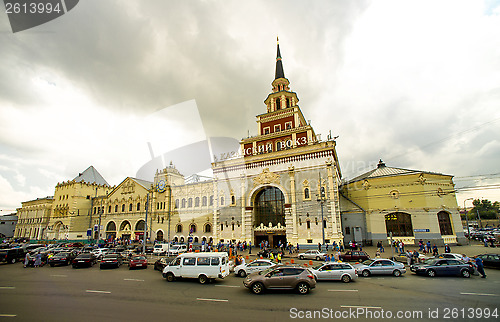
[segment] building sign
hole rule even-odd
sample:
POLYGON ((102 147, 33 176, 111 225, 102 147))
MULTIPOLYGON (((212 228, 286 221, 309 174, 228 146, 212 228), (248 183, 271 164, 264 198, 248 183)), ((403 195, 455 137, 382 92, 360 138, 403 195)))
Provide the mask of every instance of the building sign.
POLYGON ((430 232, 430 229, 414 229, 414 232, 430 232))

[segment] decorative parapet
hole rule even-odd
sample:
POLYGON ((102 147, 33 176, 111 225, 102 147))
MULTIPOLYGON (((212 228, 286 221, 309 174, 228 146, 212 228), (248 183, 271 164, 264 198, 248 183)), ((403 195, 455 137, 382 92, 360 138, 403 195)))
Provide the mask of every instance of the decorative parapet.
POLYGON ((270 222, 268 226, 266 226, 262 223, 258 226, 254 227, 254 230, 257 231, 281 231, 285 230, 286 227, 280 223, 279 223, 275 226, 274 227, 270 222))

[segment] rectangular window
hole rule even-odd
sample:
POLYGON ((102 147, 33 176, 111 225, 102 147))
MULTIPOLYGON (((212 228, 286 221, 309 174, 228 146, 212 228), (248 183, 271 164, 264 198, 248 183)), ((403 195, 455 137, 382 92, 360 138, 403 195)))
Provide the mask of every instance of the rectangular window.
POLYGON ((200 266, 209 266, 210 264, 210 258, 208 257, 199 257, 197 260, 197 265, 200 266))
POLYGON ((292 122, 286 122, 285 125, 285 129, 288 130, 292 128, 292 122))
POLYGON ((214 266, 218 266, 220 262, 219 258, 217 257, 212 257, 211 260, 211 265, 214 266))
POLYGON ((274 126, 274 132, 280 132, 281 130, 281 125, 279 124, 275 125, 274 126))
POLYGON ((270 132, 270 127, 265 127, 264 130, 264 135, 271 133, 270 132))
POLYGON ((312 239, 309 239, 308 238, 307 243, 312 244, 313 240, 312 242, 312 239))
POLYGON ((346 235, 350 235, 350 227, 345 227, 345 231, 346 235))
POLYGON ((183 263, 184 266, 194 266, 196 262, 196 258, 184 258, 183 263))

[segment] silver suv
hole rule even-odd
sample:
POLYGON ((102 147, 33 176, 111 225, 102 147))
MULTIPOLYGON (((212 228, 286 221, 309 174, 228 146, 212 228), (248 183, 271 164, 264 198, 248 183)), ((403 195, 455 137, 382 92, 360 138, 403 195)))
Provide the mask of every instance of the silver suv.
POLYGON ((315 288, 316 282, 314 275, 309 269, 296 266, 281 266, 279 267, 275 267, 256 273, 247 276, 243 283, 245 287, 249 288, 254 294, 260 294, 269 289, 295 289, 300 294, 307 294, 309 290, 315 288))

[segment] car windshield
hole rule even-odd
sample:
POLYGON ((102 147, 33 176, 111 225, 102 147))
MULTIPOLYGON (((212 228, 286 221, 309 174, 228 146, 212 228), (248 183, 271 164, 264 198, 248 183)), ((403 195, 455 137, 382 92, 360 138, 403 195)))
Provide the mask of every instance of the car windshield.
POLYGON ((323 266, 325 264, 319 264, 315 266, 314 265, 313 269, 317 270, 323 266))
POLYGON ((115 254, 107 254, 109 255, 105 255, 104 258, 105 259, 116 259, 118 256, 115 254))
POLYGON ((366 260, 361 263, 368 266, 374 262, 374 260, 366 260))
POLYGON ((427 260, 423 263, 426 265, 435 265, 438 261, 438 259, 437 259, 432 258, 427 260))
POLYGON ((258 273, 260 275, 265 275, 270 272, 274 270, 274 267, 270 267, 272 268, 269 268, 258 273))
POLYGON ((77 257, 79 258, 89 258, 91 257, 90 253, 82 253, 82 254, 77 257))
POLYGON ((136 256, 131 259, 133 260, 144 260, 147 258, 144 256, 136 256))

